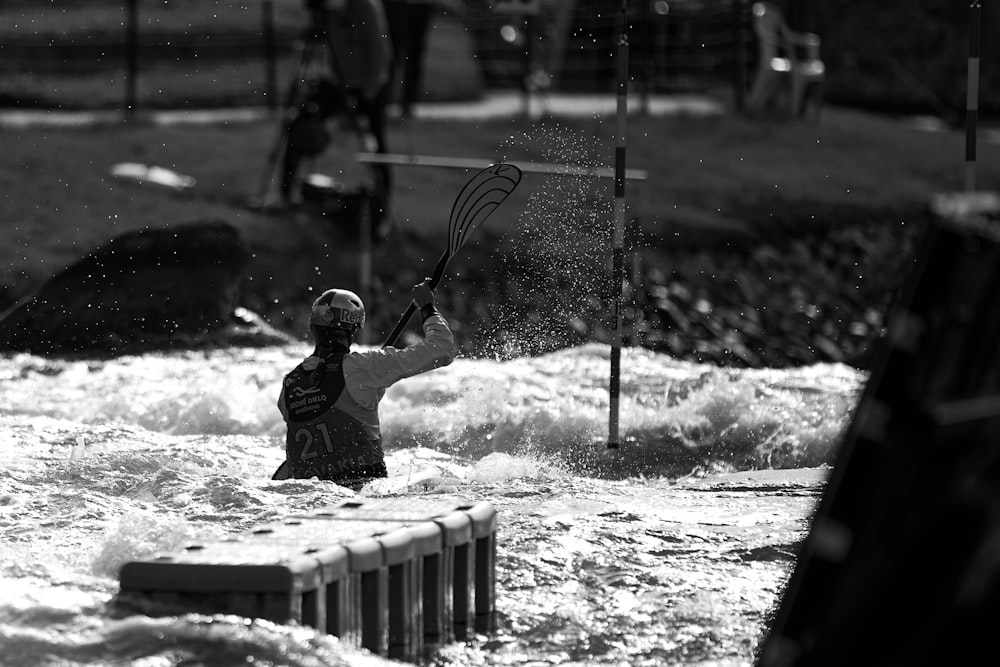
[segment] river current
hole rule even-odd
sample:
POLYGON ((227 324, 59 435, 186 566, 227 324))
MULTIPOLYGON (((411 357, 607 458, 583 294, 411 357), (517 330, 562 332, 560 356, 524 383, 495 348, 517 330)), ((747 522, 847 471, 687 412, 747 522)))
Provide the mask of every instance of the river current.
MULTIPOLYGON (((391 387, 382 404, 383 436, 391 478, 362 488, 360 495, 421 495, 490 501, 498 511, 497 634, 443 647, 429 661, 439 665, 749 665, 809 523, 839 441, 866 380, 865 373, 841 364, 822 364, 787 370, 736 370, 686 363, 636 348, 622 351, 621 449, 607 451, 609 348, 587 345, 536 357, 496 360, 467 358, 391 387)), ((122 613, 115 604, 120 566, 132 559, 240 531, 352 496, 352 491, 318 480, 270 480, 283 455, 284 426, 275 404, 282 375, 310 351, 304 344, 269 348, 157 353, 106 360, 53 360, 21 353, 0 358, 0 665, 365 665, 391 662, 339 643, 336 638, 301 627, 230 616, 181 615, 156 618, 122 613)))

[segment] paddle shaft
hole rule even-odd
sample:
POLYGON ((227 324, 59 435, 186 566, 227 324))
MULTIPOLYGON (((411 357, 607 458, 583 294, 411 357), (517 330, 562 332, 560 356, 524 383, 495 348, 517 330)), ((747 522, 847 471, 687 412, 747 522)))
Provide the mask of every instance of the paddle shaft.
MULTIPOLYGON (((392 331, 386 339, 382 346, 384 348, 394 345, 416 311, 418 307, 412 300, 407 309, 400 318, 392 331)), ((451 256, 450 251, 445 251, 438 262, 434 272, 429 280, 429 286, 433 291, 439 285, 451 256)))

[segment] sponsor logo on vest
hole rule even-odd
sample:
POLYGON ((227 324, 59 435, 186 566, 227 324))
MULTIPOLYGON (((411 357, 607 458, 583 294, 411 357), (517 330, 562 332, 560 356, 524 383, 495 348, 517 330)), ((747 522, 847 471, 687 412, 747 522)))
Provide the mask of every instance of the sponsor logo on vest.
POLYGON ((318 395, 310 396, 289 402, 289 408, 296 411, 309 410, 315 410, 320 408, 322 404, 326 402, 327 398, 326 394, 322 394, 318 395))

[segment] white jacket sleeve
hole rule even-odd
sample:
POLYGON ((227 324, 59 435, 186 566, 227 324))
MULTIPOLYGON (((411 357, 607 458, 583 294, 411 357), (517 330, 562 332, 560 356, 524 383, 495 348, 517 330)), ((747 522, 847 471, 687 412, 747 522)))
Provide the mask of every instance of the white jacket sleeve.
POLYGON ((453 335, 447 322, 438 312, 423 321, 424 339, 403 349, 391 347, 361 352, 353 352, 345 357, 343 365, 346 387, 352 398, 362 407, 374 409, 388 387, 402 379, 450 364, 457 353, 453 335))

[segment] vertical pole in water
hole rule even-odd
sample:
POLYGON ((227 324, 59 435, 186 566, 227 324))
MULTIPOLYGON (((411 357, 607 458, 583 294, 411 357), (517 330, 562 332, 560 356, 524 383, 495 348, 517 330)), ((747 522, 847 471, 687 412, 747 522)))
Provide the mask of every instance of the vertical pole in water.
POLYGON ((627 34, 627 0, 621 0, 622 29, 617 51, 617 98, 614 194, 613 277, 612 293, 613 305, 613 329, 610 365, 610 404, 608 449, 618 449, 620 445, 619 426, 620 365, 622 340, 623 304, 625 215, 626 207, 625 195, 627 106, 628 100, 628 58, 629 48, 627 34))
POLYGON ((976 190, 976 154, 978 99, 980 53, 980 38, 981 4, 980 0, 976 0, 971 3, 970 10, 970 26, 967 91, 967 112, 966 145, 965 178, 965 191, 970 194, 976 190))
POLYGON ((524 29, 525 45, 523 53, 521 85, 524 116, 527 118, 532 118, 532 111, 534 92, 532 88, 533 83, 531 79, 532 71, 532 62, 534 55, 534 24, 533 17, 526 13, 523 18, 522 24, 524 29))
POLYGON ((277 92, 276 49, 274 22, 273 0, 266 0, 262 6, 262 29, 265 72, 265 101, 268 108, 272 111, 277 110, 278 97, 277 92))
POLYGON ((126 9, 126 80, 125 105, 126 121, 135 118, 137 99, 136 93, 138 68, 137 63, 138 42, 137 11, 137 0, 129 0, 126 9))
POLYGON ((735 105, 740 113, 746 110, 747 78, 746 74, 747 60, 746 48, 747 38, 747 15, 746 0, 738 0, 732 4, 735 49, 734 60, 734 76, 733 80, 735 105))

